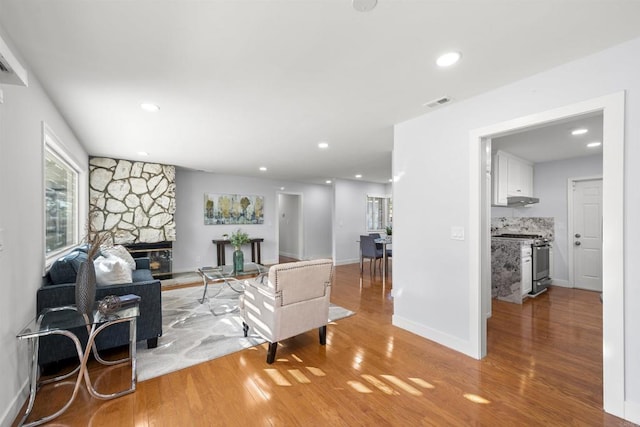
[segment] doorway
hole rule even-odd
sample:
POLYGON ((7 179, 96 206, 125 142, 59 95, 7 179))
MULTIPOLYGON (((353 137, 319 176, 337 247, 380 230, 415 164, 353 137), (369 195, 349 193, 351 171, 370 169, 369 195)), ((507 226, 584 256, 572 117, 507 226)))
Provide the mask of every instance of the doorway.
POLYGON ((278 193, 278 252, 279 256, 292 259, 300 260, 304 259, 303 240, 302 200, 302 195, 293 193, 278 193))
POLYGON ((487 350, 486 321, 486 297, 490 297, 490 281, 485 280, 490 265, 483 261, 482 251, 487 242, 480 237, 489 226, 486 207, 488 200, 484 195, 488 193, 485 175, 487 148, 490 148, 490 139, 503 134, 568 118, 601 111, 603 115, 603 176, 602 227, 607 249, 603 256, 603 346, 607 355, 603 362, 603 399, 605 411, 622 417, 624 413, 625 368, 624 363, 624 335, 620 333, 624 328, 624 301, 623 294, 624 274, 623 225, 624 188, 624 91, 614 94, 484 127, 470 131, 470 222, 469 226, 471 315, 473 322, 471 342, 477 358, 485 357, 487 350))

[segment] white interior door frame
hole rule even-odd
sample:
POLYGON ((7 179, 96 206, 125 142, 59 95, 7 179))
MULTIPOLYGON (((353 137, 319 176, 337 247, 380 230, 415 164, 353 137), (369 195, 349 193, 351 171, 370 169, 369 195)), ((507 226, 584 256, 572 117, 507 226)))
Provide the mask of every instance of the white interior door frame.
POLYGON ((602 175, 598 176, 568 178, 567 187, 567 204, 568 214, 567 218, 568 222, 567 229, 568 229, 567 236, 567 240, 568 246, 567 250, 568 270, 568 281, 572 288, 575 287, 574 266, 574 252, 572 249, 571 242, 573 241, 574 231, 573 212, 574 214, 574 200, 573 187, 574 183, 595 180, 603 180, 602 175))
POLYGON ((491 267, 482 263, 482 250, 486 245, 481 239, 482 229, 490 226, 482 213, 486 203, 491 203, 484 196, 485 176, 482 151, 487 149, 486 140, 505 133, 593 112, 603 112, 603 332, 603 396, 604 410, 624 419, 625 402, 624 317, 625 313, 624 300, 624 132, 625 92, 621 91, 582 102, 472 130, 470 134, 470 164, 469 246, 470 250, 469 264, 470 326, 469 353, 480 359, 486 355, 486 319, 482 309, 486 304, 483 298, 485 287, 491 285, 483 279, 485 269, 491 267))

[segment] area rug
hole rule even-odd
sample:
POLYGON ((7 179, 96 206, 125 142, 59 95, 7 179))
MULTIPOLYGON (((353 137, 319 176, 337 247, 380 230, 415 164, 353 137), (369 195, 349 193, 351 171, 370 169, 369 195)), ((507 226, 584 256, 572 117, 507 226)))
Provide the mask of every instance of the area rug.
MULTIPOLYGON (((137 350, 137 361, 138 381, 143 381, 261 344, 266 341, 257 335, 243 336, 242 321, 237 310, 224 314, 238 306, 239 294, 225 286, 210 285, 207 297, 203 304, 199 302, 203 295, 203 286, 162 291, 162 308, 163 335, 159 338, 158 347, 151 349, 139 346, 137 350)), ((356 313, 331 303, 328 320, 333 321, 350 316, 356 313)))

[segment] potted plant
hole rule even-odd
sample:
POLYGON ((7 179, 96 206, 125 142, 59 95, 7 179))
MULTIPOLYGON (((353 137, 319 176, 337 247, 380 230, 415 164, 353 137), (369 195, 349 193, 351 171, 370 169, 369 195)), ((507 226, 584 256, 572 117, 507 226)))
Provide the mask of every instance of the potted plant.
POLYGON ((387 236, 391 236, 392 234, 392 226, 390 225, 389 224, 386 228, 386 232, 387 236))
POLYGON ((241 245, 251 242, 247 233, 241 231, 241 229, 237 229, 236 231, 232 233, 229 239, 230 243, 234 246, 233 259, 234 272, 242 272, 244 264, 244 257, 243 253, 241 249, 241 245))

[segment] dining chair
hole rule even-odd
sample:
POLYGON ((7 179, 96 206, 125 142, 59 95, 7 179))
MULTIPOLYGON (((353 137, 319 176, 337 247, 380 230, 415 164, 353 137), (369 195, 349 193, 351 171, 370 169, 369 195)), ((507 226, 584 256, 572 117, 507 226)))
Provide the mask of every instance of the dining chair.
POLYGON ((363 261, 365 258, 370 260, 370 274, 373 267, 374 274, 375 272, 375 261, 383 259, 383 253, 382 248, 378 249, 375 240, 372 236, 366 235, 361 235, 360 238, 361 260, 361 274, 362 272, 363 261))

